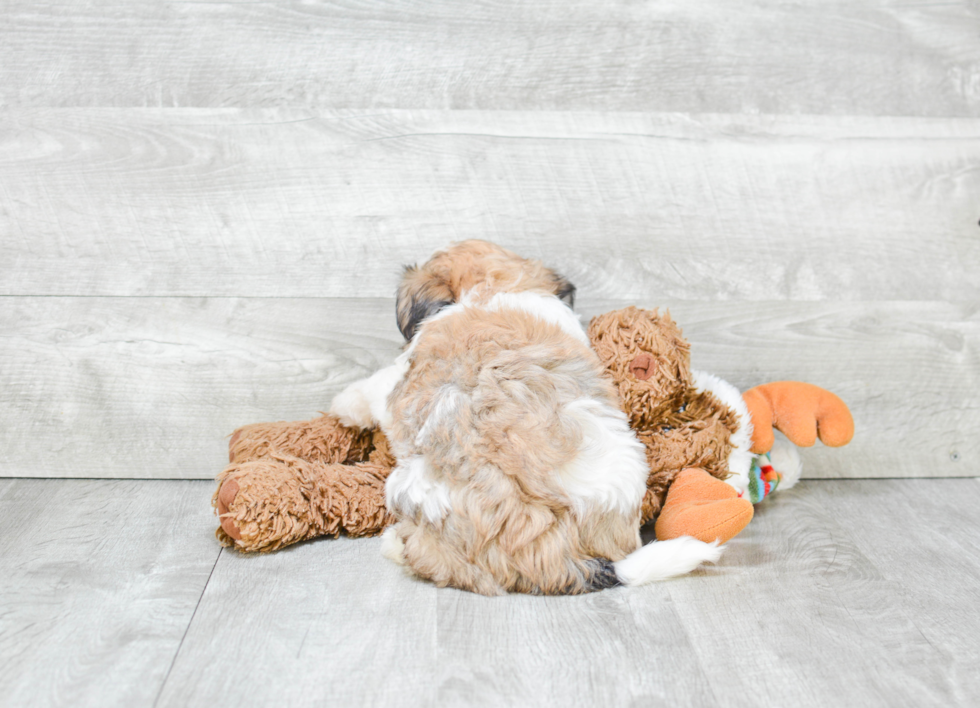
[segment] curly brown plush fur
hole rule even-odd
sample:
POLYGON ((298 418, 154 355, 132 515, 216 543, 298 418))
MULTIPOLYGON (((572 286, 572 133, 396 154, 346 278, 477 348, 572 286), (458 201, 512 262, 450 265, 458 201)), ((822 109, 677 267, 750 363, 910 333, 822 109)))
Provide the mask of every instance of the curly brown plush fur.
POLYGON ((375 436, 372 430, 358 430, 341 426, 334 415, 322 414, 319 418, 299 423, 260 423, 243 426, 233 433, 229 447, 229 462, 256 460, 277 451, 287 451, 292 455, 310 462, 337 463, 347 464, 365 461, 375 447, 375 436))
POLYGON ((231 465, 220 473, 212 504, 222 517, 222 526, 215 531, 221 544, 250 552, 268 552, 296 542, 319 536, 337 536, 343 532, 350 536, 375 535, 393 521, 385 507, 384 484, 394 465, 385 437, 381 432, 360 431, 345 427, 333 416, 326 415, 315 420, 290 423, 267 423, 243 427, 234 434, 230 448, 231 465))

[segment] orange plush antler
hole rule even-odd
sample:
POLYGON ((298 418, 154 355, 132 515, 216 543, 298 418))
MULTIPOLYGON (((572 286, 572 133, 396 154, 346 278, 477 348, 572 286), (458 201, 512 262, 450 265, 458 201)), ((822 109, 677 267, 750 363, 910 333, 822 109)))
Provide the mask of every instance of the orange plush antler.
POLYGON ((854 431, 853 419, 847 406, 838 396, 822 388, 811 384, 789 381, 782 381, 760 385, 746 391, 743 397, 748 407, 753 425, 752 452, 759 454, 769 451, 774 443, 773 427, 779 430, 798 446, 805 447, 812 446, 818 437, 826 446, 837 447, 845 445, 852 439, 854 431))

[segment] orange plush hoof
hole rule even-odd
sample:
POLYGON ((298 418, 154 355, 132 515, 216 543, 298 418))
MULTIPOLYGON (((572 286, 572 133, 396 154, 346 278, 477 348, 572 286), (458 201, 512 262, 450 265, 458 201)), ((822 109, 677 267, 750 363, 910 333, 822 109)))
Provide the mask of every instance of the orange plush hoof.
POLYGON ((707 543, 717 540, 723 543, 737 535, 752 519, 754 512, 753 506, 747 499, 739 498, 736 491, 729 485, 713 477, 703 470, 691 468, 684 470, 676 477, 669 490, 662 510, 655 524, 655 530, 658 540, 667 540, 687 535, 707 543))

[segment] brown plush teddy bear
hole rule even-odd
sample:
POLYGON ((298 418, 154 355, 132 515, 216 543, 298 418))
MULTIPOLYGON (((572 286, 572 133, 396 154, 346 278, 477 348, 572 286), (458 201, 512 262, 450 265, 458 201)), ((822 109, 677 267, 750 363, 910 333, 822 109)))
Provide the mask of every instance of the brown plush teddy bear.
MULTIPOLYGON (((733 386, 713 376, 690 370, 689 345, 669 316, 631 307, 595 317, 587 330, 593 347, 615 382, 634 431, 646 447, 650 470, 641 523, 656 520, 656 535, 661 539, 690 535, 704 541, 727 540, 740 532, 753 516, 753 505, 779 484, 781 476, 770 463, 774 427, 786 434, 792 444, 813 445, 817 435, 829 446, 846 445, 853 433, 853 420, 841 399, 817 386, 784 381, 754 388, 742 396, 733 386)), ((222 543, 246 551, 272 551, 292 543, 322 535, 374 535, 394 520, 385 508, 384 483, 395 463, 382 432, 345 428, 334 415, 325 415, 310 421, 254 424, 235 430, 229 445, 230 466, 220 473, 212 503, 222 522, 216 534, 222 543)), ((783 488, 794 482, 800 471, 794 448, 788 442, 783 449, 783 488)))

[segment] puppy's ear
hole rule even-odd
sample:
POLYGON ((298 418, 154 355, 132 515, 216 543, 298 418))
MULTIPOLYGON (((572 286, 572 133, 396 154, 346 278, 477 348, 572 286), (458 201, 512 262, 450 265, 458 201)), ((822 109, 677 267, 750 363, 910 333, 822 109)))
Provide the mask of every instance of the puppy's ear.
POLYGON ((558 298, 567 304, 570 308, 574 307, 576 288, 572 283, 558 273, 555 273, 555 293, 558 298))
POLYGON ((397 294, 396 305, 396 317, 399 328, 406 340, 411 340, 419 324, 424 320, 454 302, 453 293, 447 281, 442 277, 424 268, 420 269, 416 266, 406 266, 397 294))

